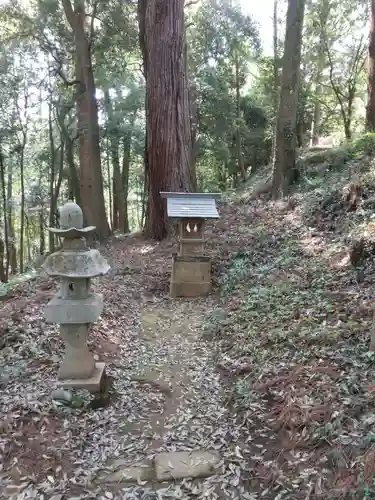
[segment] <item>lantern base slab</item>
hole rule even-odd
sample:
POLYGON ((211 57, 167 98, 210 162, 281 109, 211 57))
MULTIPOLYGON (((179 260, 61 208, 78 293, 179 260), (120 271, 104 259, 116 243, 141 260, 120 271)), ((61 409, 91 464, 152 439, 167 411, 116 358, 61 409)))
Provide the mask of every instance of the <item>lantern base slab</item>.
POLYGON ((90 378, 84 379, 72 379, 58 380, 56 384, 58 388, 68 389, 69 388, 83 389, 87 390, 92 393, 100 392, 105 374, 105 363, 99 363, 101 362, 95 364, 95 369, 93 373, 90 378))

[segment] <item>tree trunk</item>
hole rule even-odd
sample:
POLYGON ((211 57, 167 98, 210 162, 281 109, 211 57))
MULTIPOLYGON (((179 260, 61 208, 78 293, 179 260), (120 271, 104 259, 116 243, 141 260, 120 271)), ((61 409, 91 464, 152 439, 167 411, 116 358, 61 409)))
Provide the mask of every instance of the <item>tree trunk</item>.
POLYGON ((189 96, 185 47, 184 0, 175 0, 170 3, 163 0, 139 0, 138 6, 141 48, 143 55, 146 84, 146 141, 147 156, 146 163, 149 176, 147 227, 150 236, 161 241, 168 234, 168 224, 165 201, 160 198, 160 191, 193 191, 196 185, 196 179, 191 168, 192 150, 191 152, 192 140, 190 124, 189 96))
POLYGON ((4 242, 1 236, 0 237, 0 282, 6 283, 7 281, 7 279, 4 267, 4 251, 5 249, 4 242))
POLYGON ((74 143, 65 124, 65 116, 58 114, 58 119, 60 130, 62 134, 63 138, 66 160, 69 168, 68 185, 69 195, 69 199, 76 202, 78 205, 82 206, 81 200, 80 189, 79 172, 76 164, 74 158, 74 143))
POLYGON ((350 86, 348 93, 348 100, 346 117, 344 121, 344 125, 345 137, 349 141, 352 137, 352 128, 351 130, 353 115, 353 108, 356 91, 356 89, 355 84, 354 86, 350 86))
POLYGON ((105 207, 99 139, 98 111, 96 97, 96 91, 91 58, 91 42, 90 37, 85 31, 86 17, 84 0, 75 0, 73 10, 70 0, 63 0, 63 5, 66 16, 74 35, 76 54, 76 73, 79 83, 77 87, 78 101, 79 154, 80 160, 80 195, 86 224, 96 226, 95 238, 102 241, 108 237, 110 233, 105 207))
POLYGON ((368 88, 367 119, 367 127, 368 131, 375 132, 375 0, 371 0, 370 5, 370 31, 369 35, 368 62, 368 88))
MULTIPOLYGON (((52 105, 50 101, 49 106, 49 131, 50 153, 51 161, 50 168, 49 191, 50 200, 49 221, 49 226, 54 228, 54 215, 57 207, 54 206, 54 188, 55 180, 56 156, 53 133, 52 110, 52 105)), ((49 251, 52 252, 54 251, 54 233, 49 231, 49 251)))
POLYGON ((22 274, 24 271, 24 246, 25 224, 25 193, 24 170, 24 154, 26 142, 26 135, 24 132, 23 142, 21 146, 20 157, 20 169, 21 191, 21 203, 20 226, 20 248, 19 253, 20 273, 22 274))
POLYGON ((128 233, 130 230, 129 226, 128 209, 128 202, 129 180, 130 154, 131 152, 131 130, 124 136, 123 145, 123 157, 121 177, 121 181, 123 189, 123 206, 124 208, 122 212, 120 212, 120 217, 119 222, 120 228, 123 233, 128 233))
POLYGON ((109 138, 107 133, 106 144, 106 152, 107 174, 108 189, 109 199, 109 213, 111 225, 112 230, 114 230, 114 222, 113 218, 114 214, 113 205, 113 195, 112 197, 113 189, 113 176, 111 175, 110 160, 110 153, 109 138))
POLYGON ((10 263, 9 241, 8 234, 7 211, 7 198, 6 194, 5 173, 5 168, 4 159, 1 149, 0 152, 0 179, 2 187, 1 191, 2 197, 2 202, 3 206, 2 209, 4 220, 4 240, 1 238, 3 245, 3 250, 1 258, 2 262, 3 271, 1 277, 1 282, 7 282, 8 280, 9 267, 10 263), (5 270, 4 267, 4 245, 6 254, 5 263, 5 270))
POLYGON ((278 45, 278 0, 274 0, 273 7, 273 83, 273 111, 274 121, 273 126, 272 149, 272 162, 275 158, 276 144, 276 137, 277 117, 279 94, 279 68, 278 45))
POLYGON ((314 110, 311 129, 310 146, 314 146, 318 143, 320 134, 321 122, 321 109, 322 85, 322 78, 325 67, 325 42, 327 34, 326 31, 326 27, 331 8, 330 0, 322 0, 319 13, 320 23, 319 27, 320 29, 319 42, 317 54, 317 64, 315 80, 314 110))
POLYGON ((44 209, 42 206, 39 212, 39 251, 40 255, 44 254, 46 249, 45 242, 45 238, 44 217, 44 209))
POLYGON ((12 275, 16 275, 18 271, 17 262, 17 251, 16 247, 13 220, 13 208, 12 204, 13 192, 12 188, 13 184, 13 167, 12 162, 9 162, 8 167, 7 192, 7 207, 8 215, 7 213, 8 225, 8 234, 9 250, 9 254, 10 270, 12 275))
POLYGON ((241 145, 240 122, 241 118, 240 113, 240 90, 239 67, 239 60, 237 51, 236 49, 235 60, 235 79, 236 101, 236 152, 238 164, 238 170, 241 176, 241 181, 244 182, 246 181, 246 174, 241 145))
POLYGON ((108 90, 105 90, 104 95, 104 99, 108 122, 108 133, 109 137, 113 171, 113 183, 112 198, 113 202, 112 217, 113 230, 122 230, 121 226, 120 219, 124 220, 124 196, 121 178, 119 149, 120 145, 119 129, 116 123, 111 101, 108 90))
MULTIPOLYGON (((60 135, 60 150, 59 167, 58 176, 56 182, 56 154, 55 149, 53 155, 51 150, 51 155, 54 159, 53 164, 51 164, 50 193, 49 225, 49 227, 56 227, 56 219, 55 215, 58 210, 57 203, 60 192, 63 177, 65 149, 64 136, 63 132, 61 130, 60 135)), ((49 232, 49 251, 52 252, 55 250, 55 237, 53 233, 49 232)), ((54 145, 51 143, 51 147, 54 145)))
POLYGON ((284 50, 279 109, 278 116, 276 138, 276 148, 273 171, 272 192, 273 199, 276 199, 283 195, 286 195, 295 169, 296 149, 296 124, 298 97, 303 22, 304 14, 305 0, 289 0, 288 5, 284 50))

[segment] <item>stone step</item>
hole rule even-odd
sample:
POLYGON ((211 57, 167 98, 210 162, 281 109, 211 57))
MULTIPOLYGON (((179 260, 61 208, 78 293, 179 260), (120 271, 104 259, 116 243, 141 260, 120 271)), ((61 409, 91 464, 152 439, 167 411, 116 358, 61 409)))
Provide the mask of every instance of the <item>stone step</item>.
POLYGON ((177 479, 206 477, 215 473, 215 467, 220 463, 220 458, 219 453, 215 452, 200 450, 202 451, 160 453, 155 456, 154 461, 147 461, 134 465, 127 464, 125 459, 119 459, 114 461, 110 467, 118 469, 111 473, 100 474, 99 478, 101 482, 110 483, 155 481, 163 482, 177 479))

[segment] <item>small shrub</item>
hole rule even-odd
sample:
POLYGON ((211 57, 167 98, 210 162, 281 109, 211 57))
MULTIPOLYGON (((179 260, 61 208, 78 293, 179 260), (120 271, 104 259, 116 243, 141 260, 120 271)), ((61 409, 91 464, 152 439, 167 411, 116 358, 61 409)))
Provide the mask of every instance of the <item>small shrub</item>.
POLYGON ((239 283, 245 280, 248 276, 250 271, 251 253, 248 251, 244 251, 240 250, 233 257, 229 267, 226 274, 221 278, 221 287, 224 294, 229 295, 236 287, 239 283))
POLYGON ((375 133, 368 133, 358 138, 353 140, 349 147, 350 151, 353 153, 371 155, 375 155, 375 133))

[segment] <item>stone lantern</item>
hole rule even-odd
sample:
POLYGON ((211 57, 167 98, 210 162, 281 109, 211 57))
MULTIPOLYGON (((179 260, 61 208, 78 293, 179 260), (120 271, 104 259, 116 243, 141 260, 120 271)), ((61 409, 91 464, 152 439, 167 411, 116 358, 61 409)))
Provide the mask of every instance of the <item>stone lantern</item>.
POLYGON ((173 255, 172 264, 172 272, 170 286, 170 296, 175 297, 190 297, 206 295, 211 291, 211 263, 209 257, 204 255, 204 248, 205 244, 204 233, 206 220, 219 218, 215 201, 217 194, 205 193, 192 193, 178 192, 174 193, 162 192, 161 197, 167 199, 167 209, 168 217, 179 220, 179 244, 177 254, 173 255))
POLYGON ((65 343, 65 355, 58 372, 58 386, 65 388, 82 388, 94 392, 100 391, 105 368, 105 363, 96 363, 87 345, 89 326, 98 319, 103 309, 103 296, 90 291, 90 280, 95 277, 105 275, 111 267, 96 249, 88 249, 86 245, 86 237, 95 230, 95 226, 83 227, 83 216, 81 208, 71 201, 60 208, 60 228, 48 228, 51 232, 63 238, 62 249, 48 256, 44 262, 43 267, 47 274, 60 279, 60 288, 46 307, 44 312, 47 322, 60 324, 60 330, 65 343))

